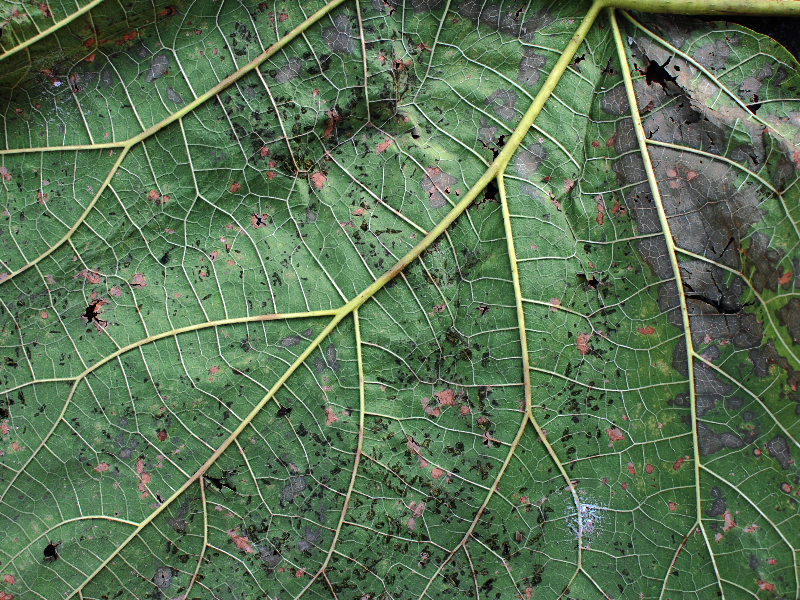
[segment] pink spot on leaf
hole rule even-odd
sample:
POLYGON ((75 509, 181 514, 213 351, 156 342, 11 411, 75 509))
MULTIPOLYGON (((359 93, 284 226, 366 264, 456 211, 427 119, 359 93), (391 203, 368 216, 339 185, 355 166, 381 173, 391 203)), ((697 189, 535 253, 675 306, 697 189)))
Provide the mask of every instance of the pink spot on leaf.
POLYGON ((592 337, 592 333, 579 333, 576 344, 578 350, 581 355, 587 355, 590 351, 590 346, 589 348, 588 340, 592 337))
POLYGON ((145 278, 144 274, 140 273, 135 273, 131 281, 132 288, 141 289, 146 287, 147 283, 145 282, 145 278))
POLYGON ((323 174, 319 172, 315 172, 311 177, 311 181, 317 189, 321 189, 324 185, 327 179, 323 174))
POLYGON ((724 521, 723 528, 723 532, 726 532, 733 528, 737 526, 733 519, 729 510, 726 510, 723 516, 724 521))
POLYGON ((385 151, 392 143, 392 140, 389 139, 385 139, 387 140, 377 145, 376 150, 377 153, 381 153, 385 151))
POLYGON ((613 445, 614 442, 620 441, 624 439, 624 435, 620 429, 616 427, 612 428, 607 428, 605 431, 610 441, 609 445, 613 445))
POLYGON ((436 394, 435 394, 439 402, 440 406, 454 406, 455 404, 453 392, 450 388, 436 394))
POLYGON ((763 591, 774 592, 775 586, 774 584, 764 581, 763 581, 759 579, 758 581, 759 591, 763 591))
POLYGON ((237 548, 247 553, 253 553, 255 552, 250 544, 249 540, 245 537, 238 535, 238 531, 234 529, 229 529, 231 530, 227 530, 227 534, 237 548))
POLYGON ((338 417, 337 417, 332 408, 325 406, 326 418, 326 425, 329 426, 335 422, 339 421, 338 417))

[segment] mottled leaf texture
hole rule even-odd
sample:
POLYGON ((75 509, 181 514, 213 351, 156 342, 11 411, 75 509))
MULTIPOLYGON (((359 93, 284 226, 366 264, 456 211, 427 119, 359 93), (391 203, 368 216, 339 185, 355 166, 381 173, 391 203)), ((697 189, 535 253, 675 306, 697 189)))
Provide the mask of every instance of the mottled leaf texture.
MULTIPOLYGON (((0 28, 0 185, 0 599, 263 599, 798 598, 800 533, 800 112, 798 63, 776 42, 739 26, 656 13, 709 10, 683 1, 618 5, 467 0, 277 0, 31 2, 3 1, 0 28)), ((741 10, 787 11, 794 2, 742 2, 741 10)))

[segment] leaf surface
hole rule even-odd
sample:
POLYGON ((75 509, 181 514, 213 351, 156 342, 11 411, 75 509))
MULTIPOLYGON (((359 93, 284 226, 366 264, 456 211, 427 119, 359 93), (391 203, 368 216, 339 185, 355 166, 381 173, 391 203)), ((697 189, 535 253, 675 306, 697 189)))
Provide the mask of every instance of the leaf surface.
POLYGON ((36 14, 7 3, 0 58, 4 132, 0 245, 0 521, 0 598, 689 598, 798 597, 800 386, 800 240, 797 171, 800 167, 797 62, 775 42, 739 26, 697 23, 685 17, 609 12, 584 4, 506 6, 433 0, 262 4, 219 2, 48 5, 36 14))

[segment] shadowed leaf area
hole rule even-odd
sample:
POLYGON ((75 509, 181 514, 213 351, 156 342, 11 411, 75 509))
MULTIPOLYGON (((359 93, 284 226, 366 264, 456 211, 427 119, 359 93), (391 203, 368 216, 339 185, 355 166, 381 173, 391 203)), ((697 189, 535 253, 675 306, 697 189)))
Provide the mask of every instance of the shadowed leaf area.
POLYGON ((596 11, 584 3, 493 4, 470 0, 371 1, 134 3, 3 3, 0 44, 0 185, 0 599, 279 599, 798 598, 800 531, 800 248, 798 63, 781 45, 738 25, 648 14, 596 11))

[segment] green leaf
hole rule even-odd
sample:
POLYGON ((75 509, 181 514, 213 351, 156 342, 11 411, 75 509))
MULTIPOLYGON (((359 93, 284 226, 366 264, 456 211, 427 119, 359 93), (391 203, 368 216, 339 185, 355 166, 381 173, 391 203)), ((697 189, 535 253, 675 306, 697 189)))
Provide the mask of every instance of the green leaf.
MULTIPOLYGON (((601 3, 494 5, 468 0, 235 3, 226 0, 124 5, 99 1, 72 5, 5 4, 0 76, 3 117, 0 315, 0 598, 746 598, 798 598, 800 422, 800 245, 798 63, 776 42, 739 26, 608 9, 601 3)), ((634 6, 656 11, 788 12, 792 3, 752 2, 706 4, 651 2, 634 6)))

